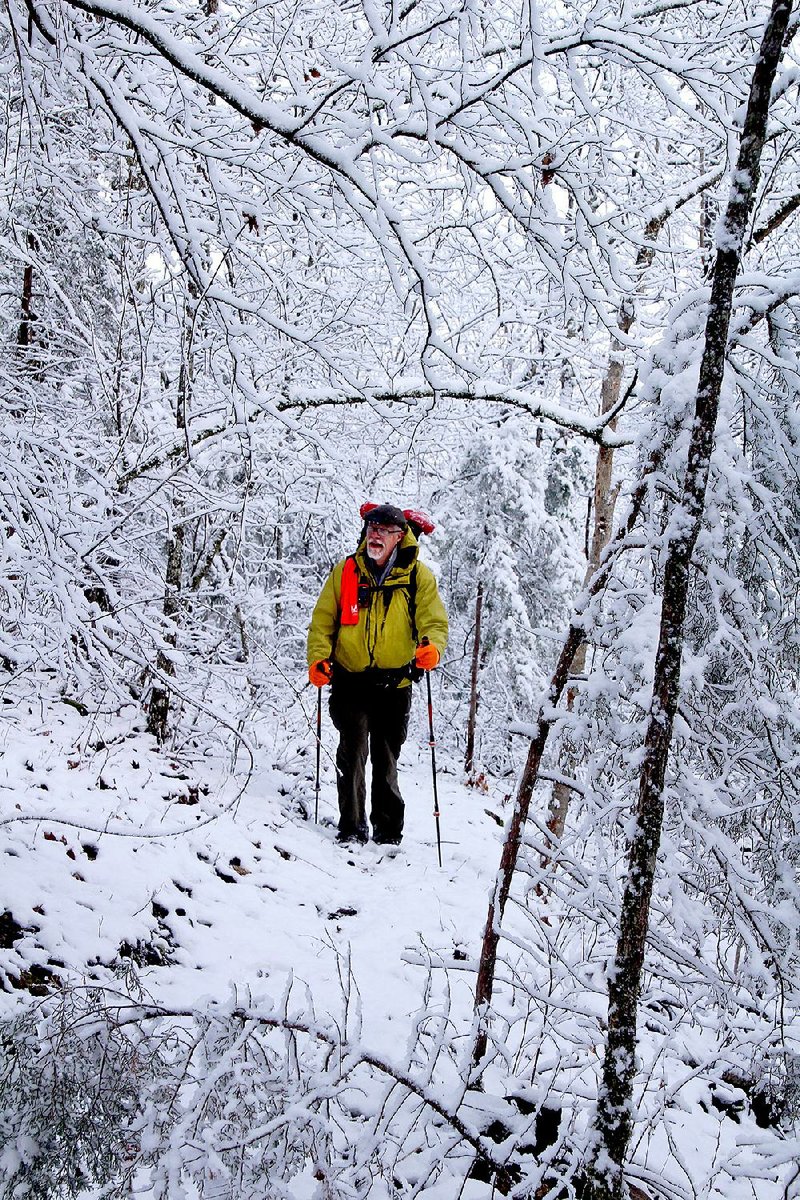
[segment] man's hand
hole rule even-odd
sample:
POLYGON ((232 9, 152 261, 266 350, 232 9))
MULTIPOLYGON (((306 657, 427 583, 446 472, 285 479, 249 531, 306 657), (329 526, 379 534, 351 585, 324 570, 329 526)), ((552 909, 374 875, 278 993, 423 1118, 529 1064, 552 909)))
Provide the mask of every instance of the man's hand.
POLYGON ((332 668, 330 660, 324 659, 315 662, 310 665, 308 671, 310 683, 319 688, 331 682, 332 668))
POLYGON ((427 671, 436 667, 440 660, 440 655, 439 650, 425 639, 416 649, 414 661, 416 667, 422 670, 427 671))

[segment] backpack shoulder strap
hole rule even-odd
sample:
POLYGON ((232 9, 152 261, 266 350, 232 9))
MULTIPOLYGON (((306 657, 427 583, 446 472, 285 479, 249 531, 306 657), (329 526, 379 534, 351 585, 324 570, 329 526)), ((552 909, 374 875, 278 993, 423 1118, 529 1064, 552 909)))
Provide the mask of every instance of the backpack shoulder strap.
POLYGON ((415 645, 418 641, 418 633, 416 621, 417 579, 417 562, 415 561, 410 574, 409 585, 409 599, 408 601, 412 635, 415 645))
POLYGON ((395 591, 406 591, 408 598, 408 609, 412 635, 416 644, 418 640, 418 633, 416 621, 417 581, 417 565, 416 560, 409 573, 408 580, 401 582, 393 582, 377 585, 377 589, 384 593, 388 605, 395 591))
POLYGON ((359 574, 355 556, 350 555, 345 561, 342 574, 340 598, 340 625, 351 626, 358 624, 358 596, 359 574))

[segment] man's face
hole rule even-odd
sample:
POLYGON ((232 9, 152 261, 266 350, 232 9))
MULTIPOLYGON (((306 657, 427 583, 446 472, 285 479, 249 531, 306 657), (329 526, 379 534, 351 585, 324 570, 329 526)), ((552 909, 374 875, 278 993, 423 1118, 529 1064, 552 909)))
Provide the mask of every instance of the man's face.
POLYGON ((394 549, 402 539, 404 531, 397 526, 379 524, 370 522, 367 526, 366 542, 368 555, 377 566, 382 567, 386 562, 394 549))

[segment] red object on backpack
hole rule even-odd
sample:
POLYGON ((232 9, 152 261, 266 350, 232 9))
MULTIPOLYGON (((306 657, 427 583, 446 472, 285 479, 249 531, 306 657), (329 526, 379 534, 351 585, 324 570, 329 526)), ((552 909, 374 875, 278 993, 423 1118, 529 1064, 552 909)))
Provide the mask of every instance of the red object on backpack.
MULTIPOLYGON (((403 510, 403 515, 415 534, 422 533, 428 535, 435 530, 435 526, 429 515, 418 509, 409 508, 403 510)), ((359 512, 361 517, 364 521, 369 513, 379 506, 373 502, 365 502, 361 506, 359 512)))
POLYGON ((419 532, 428 535, 435 530, 435 526, 429 515, 422 510, 409 508, 403 510, 404 515, 409 524, 413 527, 415 533, 419 532))
POLYGON ((341 610, 340 625, 353 626, 358 624, 359 609, 358 604, 358 594, 359 574, 355 559, 349 556, 345 561, 341 584, 340 604, 341 610))

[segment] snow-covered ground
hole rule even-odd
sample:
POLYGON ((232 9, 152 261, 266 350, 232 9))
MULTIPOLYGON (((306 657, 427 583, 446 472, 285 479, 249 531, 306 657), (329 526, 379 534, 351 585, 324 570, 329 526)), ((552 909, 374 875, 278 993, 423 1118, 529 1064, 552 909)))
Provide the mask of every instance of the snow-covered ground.
POLYGON ((150 737, 132 728, 131 713, 95 720, 57 702, 47 712, 34 703, 13 704, 3 715, 0 767, 4 852, 2 905, 28 933, 6 959, 6 971, 15 975, 34 967, 80 973, 118 960, 121 946, 135 948, 139 959, 164 954, 171 966, 141 964, 143 981, 156 998, 174 1005, 195 1004, 200 997, 225 998, 233 986, 241 992, 283 991, 288 975, 310 986, 318 1007, 336 1009, 342 955, 349 952, 353 978, 363 998, 365 1033, 379 1042, 420 1004, 423 975, 405 959, 424 946, 452 960, 454 951, 475 956, 485 916, 490 879, 497 866, 501 829, 487 813, 492 798, 465 789, 439 767, 443 867, 438 866, 429 751, 426 742, 410 740, 404 751, 403 784, 407 806, 405 839, 397 855, 373 844, 344 848, 335 843, 335 793, 331 763, 324 760, 318 824, 313 822, 314 781, 303 782, 272 767, 266 751, 239 795, 244 774, 231 774, 196 746, 172 757, 158 754, 150 737), (303 820, 296 797, 307 800, 313 819, 303 820))
MULTIPOLYGON (((469 1032, 474 962, 478 954, 490 887, 500 856, 502 791, 483 793, 464 787, 440 751, 439 786, 443 866, 437 862, 430 756, 419 713, 403 756, 401 777, 407 805, 406 837, 398 854, 373 845, 343 848, 335 843, 332 731, 326 721, 319 824, 302 816, 314 807, 312 734, 305 755, 290 754, 276 729, 264 733, 253 764, 240 752, 234 769, 221 750, 198 739, 173 754, 158 754, 135 709, 84 716, 71 705, 17 685, 5 689, 0 733, 0 823, 2 827, 2 1017, 8 1017, 57 981, 115 983, 121 965, 132 961, 152 1002, 182 1011, 231 1002, 250 1011, 273 1009, 283 995, 306 996, 318 1019, 335 1019, 351 979, 361 1003, 361 1041, 375 1053, 400 1063, 421 1008, 440 1005, 441 996, 426 994, 430 962, 447 967, 449 1030, 464 1037, 469 1032)), ((758 1183, 725 1175, 726 1186, 714 1182, 721 1162, 765 1138, 746 1112, 735 1122, 711 1105, 701 1079, 692 1083, 689 1070, 666 1120, 652 1120, 638 1145, 644 1181, 672 1196, 756 1197, 767 1200, 795 1195, 785 1166, 758 1183), (666 1164, 683 1158, 683 1175, 666 1164)), ((471 1179, 457 1195, 479 1198, 491 1195, 491 1185, 471 1179)), ((290 1196, 318 1195, 307 1175, 298 1177, 290 1196)), ((453 1178, 428 1189, 439 1200, 455 1197, 453 1178)), ((377 1186, 352 1195, 390 1196, 377 1186)), ((584 1082, 596 1072, 596 1064, 575 1077, 584 1082)), ((576 1027, 576 1055, 586 1037, 576 1027)), ((670 1068, 664 1068, 663 1086, 670 1089, 670 1068)))

